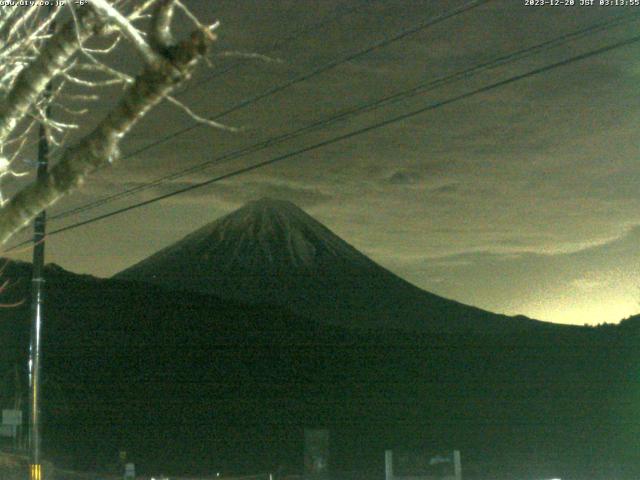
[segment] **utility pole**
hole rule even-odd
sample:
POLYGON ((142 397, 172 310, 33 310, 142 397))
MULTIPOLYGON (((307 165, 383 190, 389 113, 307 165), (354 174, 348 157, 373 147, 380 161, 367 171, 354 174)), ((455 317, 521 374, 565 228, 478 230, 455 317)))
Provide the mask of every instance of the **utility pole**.
MULTIPOLYGON (((31 292, 31 332, 29 357, 30 403, 30 429, 29 433, 30 469, 30 480, 42 480, 41 443, 41 355, 42 323, 44 300, 44 267, 46 220, 46 211, 44 210, 34 219, 34 237, 32 281, 31 292)), ((44 120, 39 124, 38 138, 37 182, 45 182, 48 172, 49 146, 46 131, 46 121, 50 116, 50 107, 48 103, 52 90, 51 81, 46 87, 43 98, 46 103, 44 113, 44 120)), ((49 14, 53 14, 55 8, 52 1, 47 10, 49 14)), ((52 33, 55 27, 53 21, 48 28, 52 33)))
MULTIPOLYGON (((41 347, 42 323, 44 300, 44 265, 46 222, 46 211, 43 210, 34 220, 34 233, 33 264, 31 294, 31 336, 29 366, 30 380, 30 433, 29 437, 30 463, 30 480, 42 480, 41 463, 41 375, 41 347)), ((41 124, 39 129, 37 180, 41 181, 46 177, 48 169, 48 157, 49 147, 46 135, 45 126, 41 124)), ((48 111, 44 114, 48 117, 48 111)))

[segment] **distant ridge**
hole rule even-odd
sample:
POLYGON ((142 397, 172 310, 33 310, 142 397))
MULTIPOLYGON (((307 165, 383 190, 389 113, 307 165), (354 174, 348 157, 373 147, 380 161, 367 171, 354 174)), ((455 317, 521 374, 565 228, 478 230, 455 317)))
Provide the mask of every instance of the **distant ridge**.
POLYGON ((375 263, 294 204, 287 201, 264 198, 252 202, 188 235, 181 240, 116 275, 115 278, 154 283, 173 289, 186 289, 255 304, 264 303, 284 306, 302 316, 350 327, 375 328, 382 326, 419 331, 505 333, 549 325, 523 317, 507 317, 449 300, 419 289, 375 263))
MULTIPOLYGON (((633 439, 640 434, 637 418, 638 318, 605 328, 568 327, 497 316, 414 290, 425 305, 434 298, 450 308, 448 320, 458 326, 468 320, 478 327, 476 334, 458 331, 450 335, 373 327, 365 332, 294 315, 278 307, 242 304, 190 291, 133 281, 121 281, 74 274, 52 264, 46 270, 46 312, 43 332, 44 372, 44 450, 53 462, 79 471, 110 469, 118 447, 135 451, 136 465, 144 475, 162 471, 170 475, 205 476, 221 470, 238 475, 258 471, 273 471, 275 459, 302 469, 301 446, 303 429, 311 425, 325 425, 339 444, 332 452, 332 469, 338 478, 356 478, 349 473, 363 472, 358 478, 378 478, 384 470, 379 448, 405 438, 409 445, 446 445, 454 439, 464 443, 468 480, 491 478, 561 478, 638 480, 640 457, 633 439), (610 475, 609 461, 626 467, 626 475, 610 475), (602 457, 607 462, 602 476, 589 475, 602 457), (489 465, 504 468, 491 476, 479 474, 489 465), (486 325, 507 334, 488 339, 486 325), (534 445, 536 464, 526 463, 534 445), (589 438, 589 449, 576 439, 589 438)), ((29 303, 0 310, 0 376, 6 388, 0 388, 0 405, 13 406, 15 365, 27 365, 29 338, 29 303)), ((29 298, 31 264, 10 261, 3 273, 14 285, 1 298, 6 303, 29 298)), ((336 319, 378 327, 380 305, 359 317, 336 319)), ((26 368, 20 390, 28 392, 26 368)), ((401 317, 383 319, 405 325, 401 317)), ((429 323, 433 317, 427 316, 417 319, 429 323)), ((366 281, 361 276, 348 282, 366 281)))

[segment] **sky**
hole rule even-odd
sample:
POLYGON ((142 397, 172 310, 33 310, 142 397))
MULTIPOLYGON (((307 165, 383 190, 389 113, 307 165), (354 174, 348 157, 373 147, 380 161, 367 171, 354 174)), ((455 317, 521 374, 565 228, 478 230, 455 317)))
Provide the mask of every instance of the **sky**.
MULTIPOLYGON (((250 200, 266 196, 293 201, 376 262, 425 290, 491 311, 577 325, 616 322, 640 311, 640 166, 637 128, 640 123, 640 42, 519 80, 248 173, 48 238, 46 259, 74 272, 109 277, 250 200)), ((333 67, 223 117, 219 121, 241 129, 238 133, 201 126, 128 158, 127 154, 194 123, 192 119, 171 105, 160 105, 127 137, 122 147, 125 159, 97 173, 80 190, 51 209, 50 216, 207 161, 210 166, 72 217, 50 221, 49 229, 55 229, 311 145, 637 35, 640 7, 608 6, 527 6, 520 0, 494 0, 333 67), (491 60, 622 15, 628 22, 442 86, 240 158, 220 161, 218 157, 351 108, 478 65, 491 60)), ((467 3, 463 1, 357 0, 193 0, 186 2, 202 20, 222 22, 209 67, 202 69, 177 96, 201 116, 212 116, 329 63, 345 58, 467 3)), ((117 96, 109 93, 94 106, 83 127, 89 129, 117 96)), ((130 49, 120 49, 113 62, 135 70, 130 49)), ((30 258, 27 250, 16 257, 30 258)))

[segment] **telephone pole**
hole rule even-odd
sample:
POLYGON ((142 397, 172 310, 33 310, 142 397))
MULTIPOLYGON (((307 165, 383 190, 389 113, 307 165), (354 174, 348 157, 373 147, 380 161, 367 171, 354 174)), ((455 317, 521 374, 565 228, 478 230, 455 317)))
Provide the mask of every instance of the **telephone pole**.
MULTIPOLYGON (((30 480, 42 480, 41 463, 41 364, 41 349, 42 323, 44 300, 44 265, 46 222, 46 211, 43 210, 34 220, 34 237, 32 282, 31 293, 31 336, 29 366, 30 380, 30 433, 29 437, 30 461, 30 480)), ((39 130, 37 181, 43 181, 47 174, 48 168, 49 145, 46 135, 45 126, 41 123, 39 130)), ((48 119, 48 106, 45 115, 48 119)))
MULTIPOLYGON (((30 412, 29 446, 30 460, 30 480, 43 480, 41 453, 41 352, 42 324, 44 301, 44 267, 46 220, 46 211, 42 210, 34 220, 34 237, 32 281, 31 292, 31 332, 29 356, 30 412)), ((50 116, 49 99, 53 88, 50 81, 43 94, 43 98, 46 103, 44 113, 44 120, 39 124, 38 142, 37 182, 45 182, 48 172, 49 146, 46 129, 46 121, 50 116)), ((53 1, 47 10, 50 15, 54 13, 53 1)), ((55 26, 53 21, 49 27, 49 31, 53 33, 55 26)))

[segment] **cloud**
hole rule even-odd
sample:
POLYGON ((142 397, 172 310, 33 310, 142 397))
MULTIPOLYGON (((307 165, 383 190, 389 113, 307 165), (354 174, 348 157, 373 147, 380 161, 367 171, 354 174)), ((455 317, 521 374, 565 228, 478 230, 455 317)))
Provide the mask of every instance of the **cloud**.
POLYGON ((581 278, 577 279, 571 281, 571 285, 572 285, 578 289, 588 292, 592 292, 602 288, 606 284, 602 280, 590 279, 581 278))
POLYGON ((247 181, 237 181, 218 184, 216 189, 212 192, 214 196, 230 203, 234 203, 240 205, 252 200, 264 197, 268 197, 290 201, 303 208, 312 208, 327 202, 333 197, 323 192, 321 188, 280 181, 276 179, 263 178, 263 179, 247 181))
MULTIPOLYGON (((519 81, 291 158, 254 172, 174 197, 132 216, 131 239, 122 240, 128 222, 116 220, 110 238, 106 227, 98 231, 108 239, 99 255, 106 270, 114 260, 125 263, 121 241, 139 258, 188 231, 257 197, 268 196, 290 200, 305 208, 355 246, 417 284, 456 299, 494 310, 561 317, 571 302, 592 306, 597 301, 619 313, 611 298, 625 306, 623 283, 633 284, 640 237, 632 226, 640 223, 640 169, 637 136, 640 108, 637 86, 640 63, 633 48, 624 48, 519 81), (606 279, 606 284, 588 291, 584 279, 606 279)), ((113 204, 119 206, 164 194, 231 171, 302 149, 609 43, 632 33, 634 25, 610 30, 474 76, 334 124, 327 128, 233 160, 219 161, 224 155, 355 107, 617 15, 616 9, 532 9, 506 2, 493 2, 308 79, 227 115, 223 121, 247 128, 241 135, 199 127, 102 171, 81 190, 55 208, 61 210, 211 161, 212 167, 191 173, 113 204)), ((306 9, 305 2, 256 2, 251 12, 241 6, 242 2, 223 2, 215 12, 222 20, 221 47, 256 52, 284 37, 281 25, 300 25, 293 42, 277 51, 286 64, 246 62, 220 76, 216 74, 234 64, 221 59, 220 69, 199 73, 199 86, 185 89, 180 98, 204 115, 215 115, 331 61, 335 61, 416 24, 417 19, 446 10, 444 4, 417 2, 375 2, 324 26, 322 37, 305 31, 304 26, 333 11, 341 2, 326 0, 306 9)), ((123 151, 130 152, 192 124, 168 105, 155 110, 128 136, 123 151)), ((72 269, 78 251, 96 249, 89 237, 80 249, 71 238, 67 261, 51 259, 72 269)), ((198 16, 211 17, 208 2, 193 2, 198 16)))
POLYGON ((431 189, 431 193, 444 195, 457 193, 460 189, 460 185, 458 184, 447 184, 449 185, 445 185, 431 189))
POLYGON ((404 186, 417 184, 421 180, 421 175, 414 171, 398 170, 386 178, 386 182, 393 185, 404 186))
POLYGON ((386 257, 377 252, 377 257, 383 259, 385 266, 421 287, 444 296, 491 310, 511 314, 522 313, 534 318, 566 323, 592 323, 615 322, 638 311, 637 295, 640 278, 640 227, 633 227, 619 237, 598 245, 593 245, 574 252, 547 254, 525 252, 514 255, 481 251, 457 254, 438 258, 398 256, 389 253, 386 257), (440 278, 445 280, 435 283, 432 278, 440 278))

